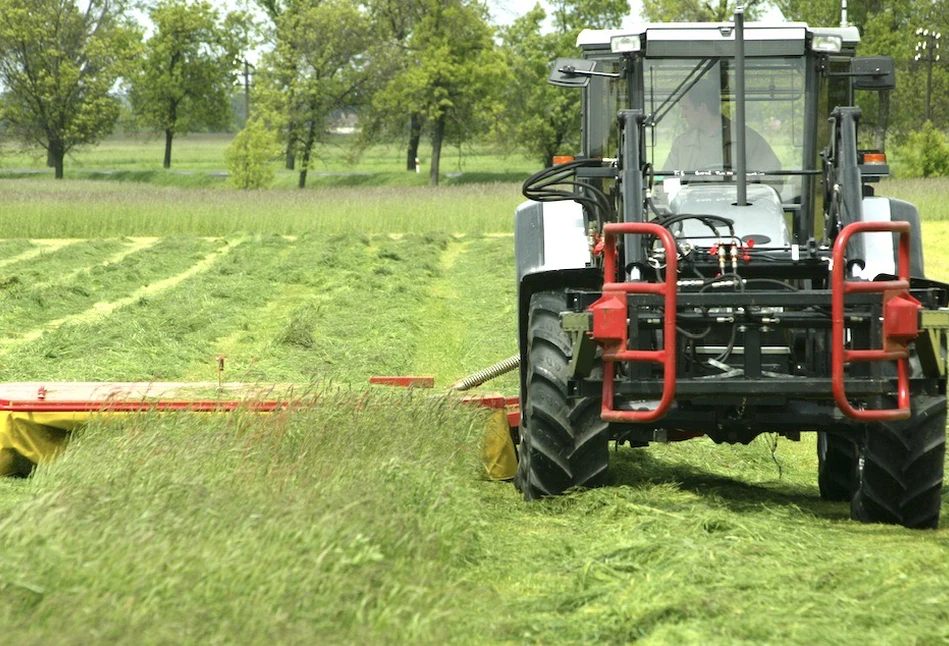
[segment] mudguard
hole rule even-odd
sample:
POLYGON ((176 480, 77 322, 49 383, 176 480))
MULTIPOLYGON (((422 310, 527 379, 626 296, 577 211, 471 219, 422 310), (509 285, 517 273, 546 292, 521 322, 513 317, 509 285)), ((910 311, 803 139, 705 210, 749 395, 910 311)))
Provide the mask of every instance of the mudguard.
POLYGON ((591 257, 582 206, 573 201, 544 202, 528 201, 520 205, 515 212, 515 255, 517 275, 518 303, 518 342, 521 361, 521 395, 525 387, 523 366, 525 365, 527 313, 532 293, 539 290, 569 286, 595 288, 602 285, 602 274, 599 270, 589 268, 591 257))
POLYGON ((515 251, 518 285, 529 275, 556 270, 584 268, 590 259, 588 243, 581 204, 571 201, 548 202, 529 201, 520 205, 515 211, 515 251))
MULTIPOLYGON (((916 207, 907 202, 891 198, 871 196, 863 198, 863 221, 875 222, 905 221, 910 223, 910 273, 912 277, 925 278, 920 218, 916 207)), ((864 267, 855 269, 854 276, 871 281, 881 274, 892 275, 896 274, 896 260, 897 238, 890 233, 868 233, 856 238, 852 244, 857 244, 858 254, 864 261, 864 267)))

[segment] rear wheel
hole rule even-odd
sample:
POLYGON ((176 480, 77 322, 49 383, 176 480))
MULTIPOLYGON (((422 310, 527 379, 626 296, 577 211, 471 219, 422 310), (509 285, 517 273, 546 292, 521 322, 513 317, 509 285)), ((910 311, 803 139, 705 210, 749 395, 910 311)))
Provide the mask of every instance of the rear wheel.
POLYGON ((818 482, 821 497, 826 500, 835 501, 850 501, 856 491, 858 482, 858 455, 857 446, 851 439, 824 432, 818 432, 817 437, 818 469, 818 482))
POLYGON ((526 387, 518 469, 515 483, 527 500, 559 494, 572 487, 595 487, 605 483, 608 465, 608 425, 600 419, 599 398, 569 399, 567 395, 567 368, 572 355, 571 339, 561 328, 560 313, 568 309, 566 295, 561 292, 542 292, 533 295, 530 302, 526 372, 526 387))
POLYGON ((937 528, 940 513, 946 438, 946 396, 916 396, 912 402, 912 414, 909 419, 899 422, 875 424, 868 428, 860 460, 858 488, 852 502, 851 514, 854 519, 866 522, 897 524, 910 528, 937 528))

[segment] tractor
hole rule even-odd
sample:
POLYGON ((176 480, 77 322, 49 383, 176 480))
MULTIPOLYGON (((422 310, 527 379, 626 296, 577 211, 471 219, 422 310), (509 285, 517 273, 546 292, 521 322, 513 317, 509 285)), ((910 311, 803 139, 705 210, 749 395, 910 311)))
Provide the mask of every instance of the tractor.
POLYGON ((606 484, 611 442, 635 447, 707 436, 717 443, 747 443, 764 432, 799 441, 802 432, 817 432, 818 486, 822 499, 849 502, 853 520, 935 529, 940 511, 945 452, 947 344, 949 285, 925 277, 919 212, 911 203, 875 194, 889 168, 883 151, 858 146, 861 112, 854 101, 859 92, 886 92, 896 84, 892 58, 855 56, 860 34, 855 27, 814 28, 802 23, 746 23, 740 8, 732 22, 645 24, 622 30, 584 30, 578 37, 579 56, 554 62, 548 82, 581 93, 581 150, 528 178, 515 217, 521 416, 515 484, 527 501, 606 484), (679 150, 690 142, 699 152, 679 150))

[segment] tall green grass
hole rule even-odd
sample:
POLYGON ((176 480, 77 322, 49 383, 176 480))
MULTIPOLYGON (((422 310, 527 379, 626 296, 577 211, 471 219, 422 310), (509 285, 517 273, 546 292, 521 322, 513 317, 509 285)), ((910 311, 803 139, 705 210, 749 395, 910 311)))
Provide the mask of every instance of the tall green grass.
POLYGON ((251 192, 190 189, 104 182, 25 180, 0 180, 0 238, 157 236, 180 233, 217 237, 238 232, 265 233, 286 235, 379 232, 423 232, 435 230, 454 232, 480 232, 513 231, 513 210, 522 200, 518 184, 485 184, 438 188, 328 188, 317 191, 277 190, 251 192))
POLYGON ((318 406, 279 416, 146 416, 95 424, 72 443, 62 460, 38 473, 29 484, 28 497, 0 519, 4 559, 0 560, 0 620, 10 643, 60 642, 358 643, 693 643, 938 642, 949 638, 946 543, 942 533, 851 523, 845 505, 820 502, 814 482, 814 442, 772 444, 764 437, 747 447, 717 446, 707 441, 620 451, 613 456, 611 486, 526 505, 509 485, 482 481, 475 459, 482 415, 444 401, 400 393, 316 392, 318 406))
MULTIPOLYGON (((157 236, 179 233, 216 237, 241 232, 294 235, 308 232, 326 234, 345 232, 413 232, 442 231, 471 233, 512 232, 514 208, 523 201, 519 183, 470 184, 433 189, 426 187, 330 187, 306 192, 293 189, 249 192, 125 183, 110 180, 91 182, 78 180, 0 179, 0 238, 23 238, 157 236)), ((949 180, 891 180, 882 184, 878 192, 917 203, 924 221, 949 221, 949 204, 942 197, 949 180)))
POLYGON ((918 209, 922 218, 927 221, 940 221, 949 220, 949 204, 945 197, 949 192, 949 178, 941 178, 915 179, 900 179, 888 180, 881 182, 877 194, 898 198, 914 204, 918 209))
POLYGON ((120 422, 94 424, 73 441, 63 460, 33 476, 30 499, 0 519, 0 600, 0 618, 6 643, 386 643, 462 641, 486 618, 467 614, 493 593, 488 586, 465 580, 464 569, 485 556, 484 532, 490 520, 478 506, 476 490, 465 483, 480 476, 472 447, 484 417, 444 399, 427 400, 408 395, 313 392, 306 397, 320 404, 290 415, 139 416, 120 422))

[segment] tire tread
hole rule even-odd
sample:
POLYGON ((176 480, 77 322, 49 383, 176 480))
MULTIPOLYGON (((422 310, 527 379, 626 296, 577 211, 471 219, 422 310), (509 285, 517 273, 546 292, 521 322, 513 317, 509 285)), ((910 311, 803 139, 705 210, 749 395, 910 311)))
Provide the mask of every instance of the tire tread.
POLYGON ((868 430, 863 452, 863 465, 859 488, 852 501, 852 517, 863 522, 876 522, 902 525, 909 528, 937 528, 940 512, 946 442, 946 396, 918 396, 912 401, 913 413, 909 420, 877 424, 868 430))
POLYGON ((572 343, 560 324, 560 313, 567 309, 566 295, 561 292, 542 292, 532 295, 528 335, 527 388, 519 466, 515 484, 527 500, 559 494, 573 487, 595 487, 605 484, 608 467, 608 425, 599 418, 599 398, 585 398, 571 408, 568 397, 567 370, 572 354, 572 343))

